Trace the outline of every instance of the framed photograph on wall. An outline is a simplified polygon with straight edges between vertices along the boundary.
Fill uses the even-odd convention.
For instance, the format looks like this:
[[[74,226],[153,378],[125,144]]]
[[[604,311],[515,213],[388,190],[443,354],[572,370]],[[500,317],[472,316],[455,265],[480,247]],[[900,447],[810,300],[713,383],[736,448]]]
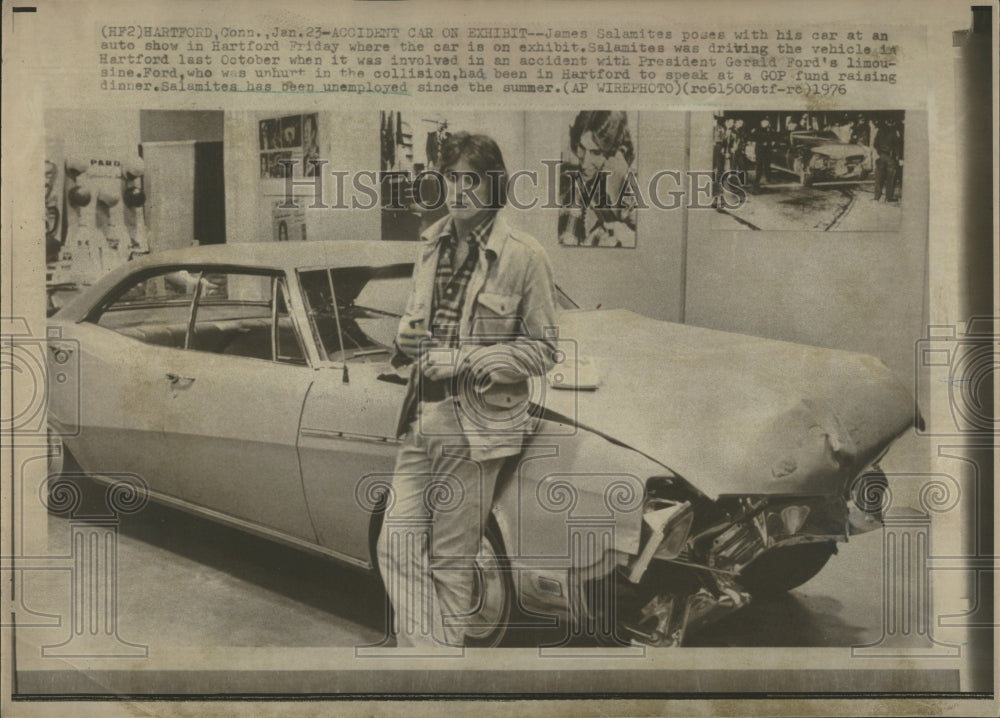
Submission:
[[[635,192],[637,113],[611,110],[585,111],[574,114],[564,129],[559,180],[559,201],[558,232],[560,245],[582,247],[634,248],[636,244],[636,199]]]

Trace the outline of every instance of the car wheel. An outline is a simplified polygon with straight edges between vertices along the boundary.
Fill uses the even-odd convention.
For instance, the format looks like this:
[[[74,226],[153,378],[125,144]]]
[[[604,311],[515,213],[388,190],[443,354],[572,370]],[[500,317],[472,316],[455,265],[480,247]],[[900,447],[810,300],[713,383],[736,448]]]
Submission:
[[[512,574],[499,529],[492,517],[481,542],[480,552],[477,557],[472,600],[477,612],[467,620],[465,646],[470,647],[492,647],[500,645],[507,636],[511,619],[515,615],[517,602]],[[379,522],[371,533],[372,556],[376,575],[381,579],[376,546],[381,527]],[[394,624],[394,610],[387,597],[387,627]]]
[[[476,572],[473,590],[473,605],[477,607],[466,628],[466,647],[491,647],[500,645],[507,634],[516,599],[513,578],[498,526],[491,519],[482,540],[480,552],[476,561]]]
[[[819,573],[833,554],[837,552],[836,543],[831,542],[802,543],[773,549],[764,553],[745,568],[736,580],[754,596],[771,596],[786,592],[807,582]]]

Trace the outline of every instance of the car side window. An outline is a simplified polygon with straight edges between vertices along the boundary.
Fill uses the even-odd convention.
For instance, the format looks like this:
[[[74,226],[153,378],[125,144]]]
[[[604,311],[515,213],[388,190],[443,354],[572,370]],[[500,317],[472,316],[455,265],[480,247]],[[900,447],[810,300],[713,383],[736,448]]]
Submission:
[[[104,304],[97,315],[91,317],[91,321],[101,326],[148,343],[172,346],[179,342],[183,345],[184,335],[194,293],[195,277],[187,271],[174,269],[153,274],[146,274],[126,285]],[[170,328],[178,329],[180,333],[179,340],[171,335]]]
[[[306,360],[298,330],[288,310],[286,281],[280,274],[226,271],[206,267],[169,271],[145,277],[128,286],[106,305],[94,320],[97,324],[148,344],[304,365]]]
[[[383,361],[391,353],[400,315],[410,288],[410,265],[391,265],[386,267],[356,267],[299,271],[299,279],[313,335],[329,360]]]

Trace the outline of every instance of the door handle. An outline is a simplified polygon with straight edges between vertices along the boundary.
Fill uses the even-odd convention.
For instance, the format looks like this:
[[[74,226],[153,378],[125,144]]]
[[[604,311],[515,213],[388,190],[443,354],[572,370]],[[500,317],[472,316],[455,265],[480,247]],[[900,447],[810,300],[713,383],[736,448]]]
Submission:
[[[172,373],[167,373],[166,377],[170,383],[171,387],[177,389],[185,389],[191,386],[196,379],[192,377],[185,377]]]

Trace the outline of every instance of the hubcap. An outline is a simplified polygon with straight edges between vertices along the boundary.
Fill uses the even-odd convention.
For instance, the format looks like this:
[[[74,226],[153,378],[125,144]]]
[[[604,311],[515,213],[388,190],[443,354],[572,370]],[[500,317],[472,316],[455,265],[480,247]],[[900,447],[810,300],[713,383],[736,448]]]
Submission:
[[[466,629],[467,638],[478,640],[484,639],[494,632],[502,621],[506,620],[508,597],[506,593],[499,560],[490,542],[483,536],[480,552],[476,560],[476,572],[473,590],[473,605],[476,609]]]

